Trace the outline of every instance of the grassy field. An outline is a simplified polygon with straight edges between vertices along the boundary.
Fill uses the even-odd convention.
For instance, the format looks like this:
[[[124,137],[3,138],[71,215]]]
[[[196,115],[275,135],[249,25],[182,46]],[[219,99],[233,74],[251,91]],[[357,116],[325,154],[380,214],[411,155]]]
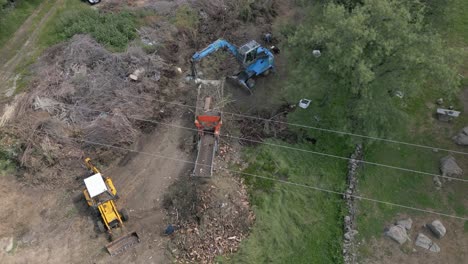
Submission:
[[[385,169],[372,166],[365,166],[360,176],[360,191],[365,196],[392,202],[466,217],[468,213],[466,206],[467,201],[465,184],[450,183],[445,185],[442,191],[436,191],[431,176]],[[433,102],[444,95],[429,86],[423,97],[407,101],[405,109],[409,117],[407,126],[394,129],[399,130],[395,137],[403,141],[450,149],[467,150],[458,147],[451,141],[451,137],[457,133],[461,127],[466,126],[468,119],[466,113],[450,124],[442,124],[436,121],[431,115],[436,107]],[[449,153],[442,151],[436,152],[430,149],[419,149],[414,147],[382,143],[373,143],[366,151],[366,160],[384,163],[396,166],[410,168],[435,174],[439,173],[439,159]],[[457,48],[464,47],[468,44],[468,22],[466,1],[460,0],[450,0],[448,1],[430,1],[428,21],[437,29],[439,33],[445,36],[450,46]],[[412,215],[421,215],[421,213],[396,207],[372,204],[367,202],[360,202],[359,228],[361,236],[365,238],[381,236],[384,225],[393,219],[397,213],[406,213]],[[462,102],[457,98],[445,98],[447,105],[454,105],[456,109],[463,109]],[[455,155],[460,165],[468,161],[464,155]],[[466,58],[459,72],[466,72],[468,65]],[[461,51],[462,56],[468,58],[466,51]]]
[[[15,8],[7,8],[0,11],[0,49],[23,23],[33,12],[39,5],[44,0],[23,0],[25,1],[20,1],[16,4]]]
[[[342,263],[341,254],[343,203],[342,198],[297,187],[251,179],[247,179],[249,186],[257,221],[249,238],[242,243],[240,252],[233,257],[231,263]],[[467,216],[465,188],[464,184],[448,183],[441,192],[435,191],[432,176],[399,171],[371,165],[366,165],[360,169],[360,195],[384,201],[462,216]],[[277,148],[263,146],[247,150],[246,159],[251,161],[247,172],[300,183],[310,184],[337,191],[343,191],[345,187],[346,167],[345,162]],[[454,105],[456,109],[462,109],[462,104],[458,98],[447,98],[439,87],[432,87],[429,83],[423,97],[409,99],[405,98],[397,104],[406,114],[406,118],[392,130],[392,138],[413,143],[438,146],[442,148],[458,149],[451,140],[452,136],[468,122],[468,117],[464,115],[451,124],[441,124],[432,117],[436,107],[434,103],[437,98],[443,97],[447,105]],[[365,149],[365,160],[437,174],[439,172],[439,159],[448,154],[444,152],[379,142],[367,142]],[[430,1],[428,20],[449,42],[451,47],[466,47],[468,38],[467,7],[463,0],[438,1]],[[288,116],[288,121],[297,123],[326,128],[341,127],[341,122],[346,115],[345,98],[341,98],[339,94],[332,94],[333,100],[314,100],[311,107],[306,110],[299,109]],[[359,203],[360,211],[358,227],[360,238],[381,237],[386,224],[393,220],[399,212],[416,216],[424,213],[392,206],[364,201]],[[290,66],[288,75],[289,89],[279,91],[292,102],[304,97],[313,99],[324,98],[321,87],[329,86],[329,81],[322,78],[313,78],[313,71],[307,76],[295,76],[295,67]],[[300,143],[293,146],[347,157],[352,153],[354,143],[358,142],[359,138],[347,137],[311,130],[305,132],[318,140],[316,146]],[[334,102],[333,113],[327,113],[327,119],[322,118],[320,105]],[[310,78],[309,87],[296,87],[293,78]],[[461,162],[468,162],[464,156],[455,156]],[[295,57],[286,49],[282,56]],[[465,63],[460,71],[465,72],[468,65]],[[466,50],[462,55],[467,58]]]
[[[127,47],[128,43],[136,37],[136,33],[137,23],[136,16],[128,12],[116,13],[108,13],[100,12],[79,1],[65,0],[65,2],[48,22],[44,30],[40,35],[38,44],[42,47],[48,47],[54,44],[67,40],[76,34],[90,34],[92,37],[112,51],[122,51]]]
[[[243,243],[240,252],[229,262],[234,263],[341,263],[341,240],[342,199],[338,196],[315,191],[310,189],[287,185],[253,177],[246,175],[246,181],[250,189],[251,200],[256,216],[256,223],[252,233],[247,241]],[[245,154],[250,165],[245,172],[288,181],[335,190],[343,190],[345,185],[346,161],[338,161],[290,150],[286,150],[269,146],[262,146],[255,148],[249,148]],[[316,147],[307,143],[300,143],[292,145],[286,144],[280,141],[272,141],[272,143],[313,150],[324,147]],[[353,149],[343,149],[337,150],[345,155]],[[330,151],[334,146],[328,146]]]

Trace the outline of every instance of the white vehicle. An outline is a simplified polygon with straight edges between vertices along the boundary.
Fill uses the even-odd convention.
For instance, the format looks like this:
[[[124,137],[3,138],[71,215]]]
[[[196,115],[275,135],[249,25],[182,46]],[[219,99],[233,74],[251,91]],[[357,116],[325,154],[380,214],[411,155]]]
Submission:
[[[86,0],[92,5],[100,3],[101,0]]]

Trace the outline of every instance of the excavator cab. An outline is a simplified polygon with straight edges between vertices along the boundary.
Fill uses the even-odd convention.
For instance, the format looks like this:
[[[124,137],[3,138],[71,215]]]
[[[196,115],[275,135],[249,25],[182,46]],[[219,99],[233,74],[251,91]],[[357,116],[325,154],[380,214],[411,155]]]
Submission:
[[[243,67],[247,67],[254,62],[257,58],[257,50],[260,46],[261,45],[254,40],[251,40],[239,48],[239,61],[245,66]]]

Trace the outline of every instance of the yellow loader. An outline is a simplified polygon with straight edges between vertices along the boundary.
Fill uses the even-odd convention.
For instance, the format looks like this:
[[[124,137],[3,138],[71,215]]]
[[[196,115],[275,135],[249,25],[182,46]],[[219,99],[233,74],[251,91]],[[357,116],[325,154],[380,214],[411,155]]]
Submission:
[[[92,171],[93,175],[84,179],[85,187],[86,187],[83,192],[88,205],[100,216],[97,224],[99,231],[108,233],[111,241],[112,242],[105,246],[112,257],[123,252],[129,248],[140,242],[139,236],[135,231],[118,237],[124,233],[124,226],[123,222],[129,220],[128,212],[124,209],[118,210],[115,202],[118,198],[117,191],[110,177],[103,177],[99,170],[93,165],[90,158],[86,158],[85,161],[86,166]]]

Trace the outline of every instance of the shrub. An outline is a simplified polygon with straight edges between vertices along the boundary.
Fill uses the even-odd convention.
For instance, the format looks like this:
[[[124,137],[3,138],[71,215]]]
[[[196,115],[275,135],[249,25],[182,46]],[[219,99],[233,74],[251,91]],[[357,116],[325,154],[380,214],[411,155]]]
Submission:
[[[117,13],[106,13],[88,9],[73,11],[67,11],[59,19],[55,29],[59,41],[65,40],[70,38],[76,34],[89,34],[99,42],[112,50],[120,51],[126,48],[129,42],[137,36],[136,29],[137,24],[135,16],[127,12]]]

